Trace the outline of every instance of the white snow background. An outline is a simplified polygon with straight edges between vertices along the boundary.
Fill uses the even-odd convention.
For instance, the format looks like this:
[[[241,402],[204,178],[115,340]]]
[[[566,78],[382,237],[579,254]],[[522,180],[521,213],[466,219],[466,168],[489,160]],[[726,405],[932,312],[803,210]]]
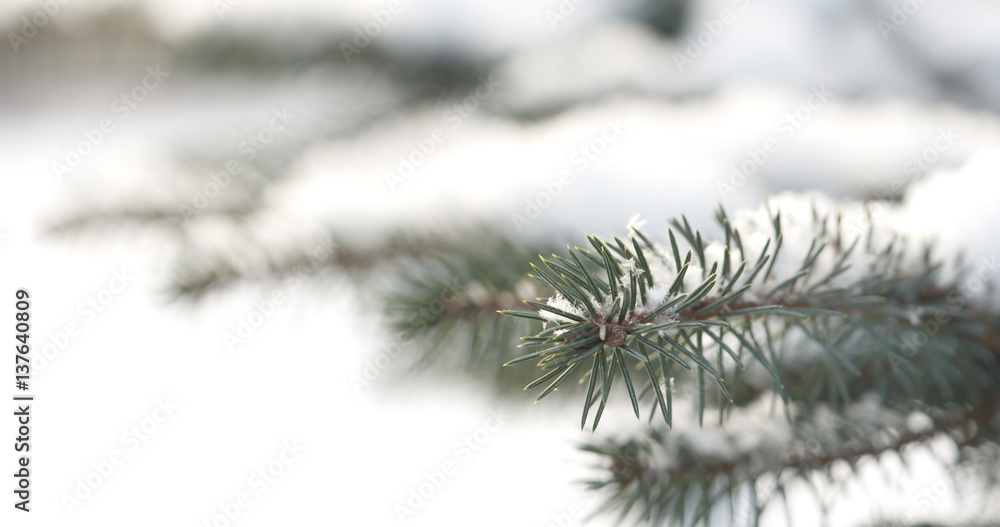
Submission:
[[[236,143],[278,108],[290,107],[304,133],[316,113],[350,101],[353,85],[321,76],[257,81],[204,79],[176,72],[63,183],[53,175],[52,162],[108,113],[109,100],[141,78],[142,60],[125,58],[116,74],[90,75],[49,69],[0,71],[0,229],[0,315],[12,321],[14,289],[31,290],[34,346],[66,343],[34,378],[32,473],[34,512],[27,516],[4,503],[3,526],[209,525],[243,491],[253,499],[231,525],[400,525],[395,508],[448,461],[458,467],[404,525],[549,526],[593,504],[576,481],[591,474],[574,445],[587,437],[575,428],[576,406],[492,400],[472,387],[444,381],[401,396],[373,384],[358,395],[348,381],[391,337],[361,291],[343,277],[294,289],[246,343],[230,354],[221,338],[271,292],[250,285],[234,288],[191,310],[168,302],[162,292],[174,246],[157,231],[130,228],[58,238],[44,233],[46,224],[87,204],[152,199],[179,206],[196,188],[173,186],[170,144],[204,142],[236,155]],[[442,108],[425,106],[357,137],[310,146],[292,165],[293,176],[266,197],[267,206],[244,227],[264,240],[307,239],[322,225],[335,225],[364,241],[394,228],[476,218],[528,238],[554,233],[623,234],[628,217],[640,213],[651,236],[665,235],[665,218],[683,213],[697,226],[707,226],[717,202],[734,212],[786,191],[816,191],[848,203],[909,184],[904,198],[875,219],[878,225],[937,242],[943,254],[963,250],[974,260],[1000,256],[1000,117],[1000,33],[995,30],[1000,7],[987,1],[928,2],[885,41],[872,21],[870,9],[890,17],[892,2],[763,0],[695,2],[690,34],[668,42],[621,16],[614,2],[588,0],[554,29],[545,16],[558,1],[467,2],[437,0],[409,3],[380,38],[395,47],[453,48],[500,60],[495,105],[517,109],[611,93],[546,119],[524,122],[477,111],[464,121],[412,176],[391,189],[383,175],[442,121]],[[365,23],[384,2],[245,1],[219,21],[210,0],[173,2],[145,2],[165,37],[269,27],[280,36],[301,19],[342,29]],[[916,454],[910,473],[890,466],[891,479],[868,469],[833,509],[830,525],[866,525],[879,514],[914,512],[915,498],[941,478],[929,456]],[[688,70],[678,71],[672,54],[727,7],[737,18]],[[80,506],[68,512],[63,499],[116,450],[125,458]],[[512,220],[564,170],[574,178],[520,234]],[[262,490],[248,483],[251,474],[280,458],[285,441],[298,441],[305,450]],[[780,147],[733,193],[719,186],[771,137]],[[621,134],[585,169],[573,163],[574,151],[600,135],[609,121],[621,123]],[[168,398],[178,408],[133,450],[127,435]],[[456,444],[482,427],[493,411],[510,417],[471,455]],[[117,272],[135,277],[91,319],[85,302],[106,288]],[[946,96],[927,70],[963,73],[965,101]],[[781,120],[808,104],[816,89],[831,93],[790,135]],[[958,510],[950,494],[919,511],[918,518],[953,518]],[[68,2],[53,23],[67,24],[99,5],[123,2]],[[16,56],[23,63],[51,64],[47,51],[31,41]],[[205,222],[199,235],[209,245],[230,228]],[[914,172],[909,161],[940,144],[928,169]],[[2,16],[19,17],[36,2],[4,2]],[[804,495],[796,508],[803,525],[818,524]],[[602,429],[635,426],[610,410]],[[5,410],[3,442],[14,436],[13,420]],[[12,471],[12,453],[4,446],[3,472]],[[12,64],[10,47],[3,47],[2,65]],[[80,328],[78,336],[62,337],[72,323]],[[765,525],[785,524],[779,510]],[[589,525],[612,525],[601,515]]]

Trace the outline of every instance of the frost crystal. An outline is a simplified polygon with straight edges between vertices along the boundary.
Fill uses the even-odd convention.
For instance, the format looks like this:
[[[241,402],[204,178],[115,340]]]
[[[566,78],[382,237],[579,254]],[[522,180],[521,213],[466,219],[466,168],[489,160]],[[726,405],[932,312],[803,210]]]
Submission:
[[[577,315],[583,318],[588,316],[582,309],[575,305],[560,294],[548,298],[547,305],[572,314]],[[557,323],[574,322],[570,319],[547,311],[542,311],[538,314],[551,321]]]
[[[626,228],[630,229],[639,230],[647,223],[647,220],[640,220],[640,213],[636,213],[629,218]]]

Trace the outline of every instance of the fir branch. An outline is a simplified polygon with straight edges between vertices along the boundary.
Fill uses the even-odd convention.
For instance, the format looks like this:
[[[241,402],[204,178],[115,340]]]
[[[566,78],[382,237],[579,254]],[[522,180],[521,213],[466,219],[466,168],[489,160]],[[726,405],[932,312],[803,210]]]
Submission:
[[[460,235],[453,237],[424,234],[393,234],[376,244],[359,245],[337,240],[336,234],[317,237],[314,246],[289,251],[268,247],[249,240],[245,245],[254,258],[229,252],[223,253],[212,250],[188,248],[176,262],[170,288],[172,297],[197,300],[212,291],[225,289],[242,282],[274,280],[307,270],[311,273],[327,270],[345,273],[369,273],[388,265],[397,265],[403,260],[422,257],[434,252],[448,250],[463,242],[464,236]]]
[[[603,512],[617,512],[623,518],[631,514],[639,521],[655,525],[690,525],[705,521],[713,511],[727,520],[726,525],[743,525],[745,520],[758,518],[766,508],[774,503],[775,492],[796,481],[808,484],[814,474],[823,474],[832,480],[830,470],[835,463],[843,462],[854,468],[864,459],[878,459],[887,453],[897,453],[939,438],[947,438],[959,449],[990,449],[1000,437],[998,406],[1000,392],[994,392],[987,401],[975,407],[933,412],[938,416],[922,429],[899,430],[891,426],[855,424],[844,416],[837,417],[837,431],[828,430],[818,443],[816,432],[830,425],[814,421],[814,413],[796,422],[794,440],[788,444],[763,443],[748,449],[746,440],[737,442],[731,434],[721,440],[735,450],[727,453],[703,452],[696,437],[669,436],[654,429],[637,439],[611,440],[583,445],[580,449],[598,456],[598,466],[607,476],[587,482],[588,489],[602,492],[606,498],[602,507]],[[692,497],[704,501],[696,512],[684,511]],[[737,508],[730,505],[741,502],[746,505]]]
[[[839,222],[835,233],[814,213],[815,234],[797,270],[787,270],[791,248],[781,252],[782,222],[780,210],[771,216],[771,228],[780,241],[767,254],[768,240],[746,280],[733,289],[746,266],[728,263],[730,243],[746,239],[722,212],[717,216],[726,234],[726,245],[721,251],[723,261],[707,267],[707,243],[685,218],[670,223],[692,247],[680,269],[680,249],[670,229],[670,251],[663,253],[635,228],[630,243],[587,236],[593,251],[577,249],[585,258],[573,256],[554,268],[549,259],[541,259],[550,271],[537,267],[534,278],[560,293],[545,303],[529,300],[525,303],[538,309],[538,318],[553,323],[571,322],[570,333],[559,331],[537,336],[531,347],[549,347],[531,354],[545,371],[555,354],[570,357],[558,363],[569,366],[586,359],[594,338],[604,344],[595,357],[600,365],[622,357],[639,370],[657,353],[686,369],[693,360],[699,377],[707,373],[719,387],[719,403],[750,404],[745,388],[734,401],[727,385],[738,380],[744,351],[753,359],[747,366],[762,367],[771,375],[771,389],[786,402],[816,400],[817,390],[828,404],[846,404],[876,385],[884,398],[930,397],[928,384],[946,393],[973,393],[984,388],[986,380],[982,377],[971,383],[950,371],[994,371],[999,349],[981,337],[991,335],[986,312],[973,306],[948,306],[945,292],[932,280],[940,264],[924,252],[925,268],[922,272],[905,272],[901,264],[905,247],[894,239],[882,248],[869,243],[863,256],[872,262],[871,273],[845,280],[844,270],[857,246],[857,239],[847,248],[830,241],[830,236],[842,237]],[[931,367],[933,380],[909,374],[912,351],[906,343],[921,337],[926,317],[948,308],[950,321],[916,360]],[[621,376],[631,399],[636,392],[655,408],[662,403],[648,387],[670,384],[670,372],[646,368],[648,377],[638,391],[626,374]],[[822,377],[803,387],[793,363],[807,361],[809,348],[833,367],[814,368]],[[723,351],[740,364],[727,379],[707,362],[707,357],[717,356],[724,370]],[[782,361],[775,350],[790,344],[799,349],[796,361]],[[686,277],[692,255],[696,253],[702,277],[697,283]],[[699,391],[699,422],[705,409],[704,392]],[[606,368],[610,384],[622,368]],[[749,283],[765,267],[761,285]],[[703,335],[717,326],[720,334]],[[649,300],[652,291],[661,291],[655,299]],[[852,362],[863,362],[864,372]],[[585,399],[585,411],[593,402]],[[767,390],[755,390],[756,397]]]

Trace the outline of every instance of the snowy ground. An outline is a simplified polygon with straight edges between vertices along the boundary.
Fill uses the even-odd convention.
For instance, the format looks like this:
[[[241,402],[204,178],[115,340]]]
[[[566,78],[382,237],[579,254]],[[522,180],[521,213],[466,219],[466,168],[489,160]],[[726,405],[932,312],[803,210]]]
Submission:
[[[284,142],[324,125],[320,116],[350,103],[353,85],[323,75],[254,82],[173,72],[125,119],[110,101],[144,77],[146,62],[125,58],[117,75],[61,74],[43,67],[0,79],[17,104],[0,99],[0,281],[5,295],[23,286],[32,292],[35,347],[52,355],[34,373],[33,514],[2,513],[20,525],[230,525],[217,515],[238,513],[232,525],[400,525],[400,506],[414,506],[404,525],[577,525],[590,502],[574,482],[589,474],[573,445],[582,438],[557,405],[497,403],[464,386],[424,387],[409,393],[381,390],[377,382],[358,394],[348,381],[387,341],[379,320],[357,310],[360,294],[348,280],[333,280],[322,295],[304,293],[312,286],[287,287],[262,326],[232,352],[223,339],[273,293],[253,287],[239,287],[192,310],[164,301],[165,262],[176,247],[156,232],[128,229],[53,239],[42,228],[82,203],[151,200],[166,207],[182,207],[224,165],[208,168],[196,179],[172,177],[178,151],[197,144],[239,160],[241,138],[269,122],[276,108],[293,113]],[[527,238],[554,232],[620,234],[632,213],[649,219],[648,232],[659,233],[665,217],[686,213],[693,223],[708,225],[714,205],[757,208],[764,198],[785,191],[819,191],[837,199],[892,198],[876,221],[919,237],[936,238],[944,251],[965,250],[972,259],[997,258],[1000,153],[999,35],[988,24],[999,8],[986,1],[929,2],[884,39],[873,19],[892,20],[892,2],[700,1],[691,16],[699,29],[673,42],[660,39],[621,16],[609,2],[584,2],[554,30],[546,16],[559,2],[476,3],[438,0],[427,5],[407,4],[383,36],[393,46],[456,47],[500,60],[494,90],[481,99],[497,108],[535,108],[566,101],[591,101],[544,120],[523,121],[479,110],[457,119],[445,106],[426,105],[352,138],[310,144],[290,164],[293,176],[272,191],[246,227],[265,239],[301,238],[323,225],[346,225],[359,239],[426,222],[480,219]],[[210,2],[148,3],[172,39],[197,31],[218,31],[305,16],[342,29],[365,23],[385,3],[245,2],[219,20]],[[836,508],[832,525],[864,525],[877,510],[913,511],[914,497],[937,482],[929,469],[896,494],[907,499]],[[105,118],[116,127],[62,182],[53,164]],[[692,64],[679,72],[676,56],[727,8],[735,17]],[[412,174],[398,178],[401,157],[409,158],[437,130],[444,135]],[[935,494],[928,516],[948,516],[948,498]],[[31,61],[32,40],[12,58],[9,47],[0,59]],[[67,24],[85,8],[70,3],[56,21]],[[437,485],[424,503],[406,501],[429,484]],[[878,477],[853,495],[880,495]],[[0,305],[5,321],[13,311],[13,296]],[[15,435],[12,419],[3,420],[4,438]],[[203,223],[207,238],[222,227]]]

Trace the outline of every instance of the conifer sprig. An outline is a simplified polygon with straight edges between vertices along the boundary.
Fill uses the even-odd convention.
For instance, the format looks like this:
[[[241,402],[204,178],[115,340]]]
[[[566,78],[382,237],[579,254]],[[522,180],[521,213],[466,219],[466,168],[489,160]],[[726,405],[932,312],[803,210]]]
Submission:
[[[543,374],[525,389],[544,386],[536,401],[548,396],[572,377],[589,386],[583,405],[582,427],[593,414],[592,430],[597,428],[616,380],[623,384],[636,417],[644,402],[671,427],[674,384],[678,382],[696,382],[699,423],[707,406],[718,405],[722,417],[731,405],[747,405],[764,393],[759,389],[750,390],[741,381],[746,367],[762,368],[771,379],[771,388],[788,406],[821,401],[839,408],[858,398],[862,390],[876,387],[883,398],[918,396],[928,391],[908,373],[907,344],[922,332],[921,323],[944,298],[934,283],[942,264],[932,260],[929,246],[924,252],[924,271],[915,275],[903,271],[905,244],[895,239],[878,249],[872,241],[872,231],[857,234],[850,242],[839,221],[814,211],[812,240],[794,240],[809,248],[794,255],[785,241],[781,211],[770,215],[771,236],[757,254],[746,255],[745,236],[730,222],[721,206],[716,216],[725,239],[711,244],[683,217],[669,221],[669,247],[656,246],[647,235],[633,228],[630,239],[587,237],[589,247],[568,247],[565,256],[540,257],[530,276],[557,293],[552,297],[524,301],[532,310],[500,310],[505,315],[544,322],[544,329],[520,344],[530,352],[505,364],[535,362]],[[939,364],[936,385],[952,392],[972,389],[964,382],[945,374],[956,359],[945,344],[927,348],[925,358]],[[798,376],[788,381],[791,365],[812,354],[822,355],[825,365],[809,375],[809,390],[802,389]],[[980,345],[953,324],[942,337],[959,339],[961,345]],[[957,359],[979,368],[984,354],[969,354]],[[866,264],[868,273],[855,273],[847,280],[848,269]],[[706,391],[706,379],[717,388]]]

